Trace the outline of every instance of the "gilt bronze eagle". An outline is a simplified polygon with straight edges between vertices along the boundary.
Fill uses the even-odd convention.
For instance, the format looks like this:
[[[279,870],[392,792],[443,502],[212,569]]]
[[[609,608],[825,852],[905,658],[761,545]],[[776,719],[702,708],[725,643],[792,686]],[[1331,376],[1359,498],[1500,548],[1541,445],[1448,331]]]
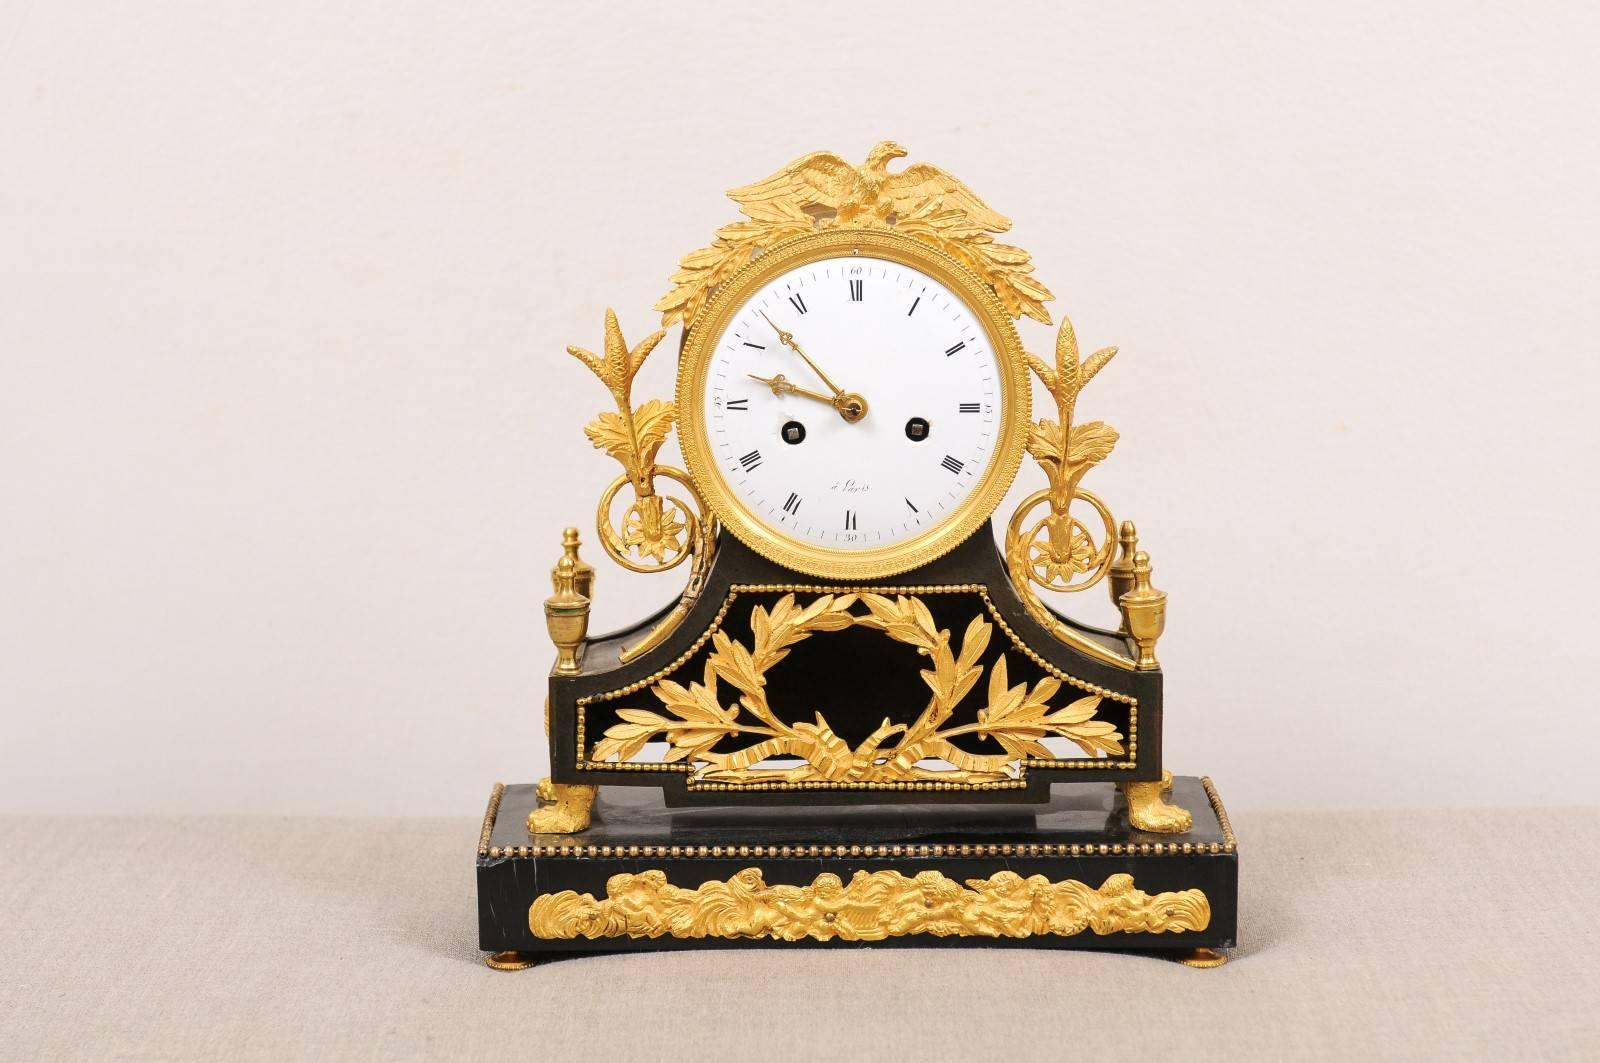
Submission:
[[[784,240],[833,227],[891,227],[948,253],[991,285],[1011,315],[1050,322],[1044,303],[1054,295],[1033,277],[1030,255],[1020,248],[995,242],[993,235],[1007,231],[1012,224],[952,174],[929,163],[917,163],[891,174],[888,163],[908,155],[905,149],[891,140],[876,145],[859,167],[833,152],[813,152],[790,163],[763,180],[731,190],[727,195],[738,203],[745,219],[720,228],[713,243],[684,257],[672,279],[674,288],[654,306],[663,313],[663,326],[681,320],[687,327],[718,285],[757,255]]]

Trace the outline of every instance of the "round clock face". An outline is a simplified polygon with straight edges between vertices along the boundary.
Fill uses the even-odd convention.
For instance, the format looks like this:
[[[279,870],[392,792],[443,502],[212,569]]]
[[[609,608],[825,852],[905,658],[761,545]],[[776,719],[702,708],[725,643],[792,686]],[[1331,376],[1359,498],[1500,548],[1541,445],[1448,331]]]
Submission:
[[[986,519],[1015,475],[1028,416],[1025,368],[1010,321],[983,284],[937,252],[895,234],[844,231],[803,238],[763,256],[723,286],[686,343],[678,396],[685,452],[697,482],[723,523],[764,556],[818,576],[869,578],[910,569],[957,544]]]

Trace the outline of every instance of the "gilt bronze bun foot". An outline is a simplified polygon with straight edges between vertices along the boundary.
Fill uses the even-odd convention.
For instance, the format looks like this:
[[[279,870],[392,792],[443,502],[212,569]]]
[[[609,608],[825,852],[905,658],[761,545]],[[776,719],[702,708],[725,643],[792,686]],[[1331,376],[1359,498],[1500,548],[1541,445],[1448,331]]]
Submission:
[[[537,961],[532,957],[522,952],[514,950],[508,950],[491,953],[484,958],[487,966],[495,970],[504,971],[517,971],[527,969],[536,965]]]
[[[1221,966],[1228,962],[1228,955],[1224,950],[1203,947],[1199,947],[1189,952],[1171,956],[1174,961],[1188,967],[1199,968],[1213,968]]]

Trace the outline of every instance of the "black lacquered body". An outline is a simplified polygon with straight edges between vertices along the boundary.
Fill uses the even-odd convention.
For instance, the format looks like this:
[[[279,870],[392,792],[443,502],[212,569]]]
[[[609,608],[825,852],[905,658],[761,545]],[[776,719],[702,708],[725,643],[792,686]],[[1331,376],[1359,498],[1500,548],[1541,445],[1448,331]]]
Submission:
[[[1153,834],[1130,829],[1123,800],[1110,784],[1059,784],[1042,804],[1016,806],[867,804],[830,808],[668,807],[659,792],[635,788],[602,790],[590,828],[576,835],[528,834],[525,817],[536,804],[533,786],[496,787],[483,830],[477,862],[481,949],[538,954],[688,948],[755,947],[907,947],[998,946],[1091,949],[1183,950],[1232,947],[1237,924],[1237,845],[1220,800],[1208,780],[1179,776],[1169,799],[1192,812],[1195,825],[1184,834]],[[671,885],[692,891],[706,882],[731,880],[753,868],[767,886],[809,886],[825,873],[847,883],[858,873],[891,870],[909,878],[934,870],[958,885],[1009,871],[1023,878],[1039,874],[1053,883],[1071,879],[1098,890],[1116,875],[1131,875],[1133,887],[1150,895],[1199,890],[1210,911],[1204,927],[1163,932],[1035,933],[1028,936],[914,933],[874,940],[779,940],[772,937],[674,936],[639,937],[621,933],[600,937],[546,938],[535,935],[528,915],[537,898],[569,892],[603,900],[612,876],[660,871]]]
[[[623,664],[624,648],[639,644],[661,617],[653,617],[631,629],[587,642],[578,675],[550,678],[550,775],[555,783],[658,787],[669,805],[748,803],[804,805],[909,802],[950,804],[1040,802],[1048,799],[1052,782],[1103,780],[1128,783],[1161,776],[1162,675],[1158,670],[1137,671],[1111,664],[1056,637],[1032,616],[1014,590],[990,529],[986,526],[960,546],[929,565],[895,577],[870,581],[828,581],[806,576],[763,559],[730,535],[723,535],[702,590],[685,619],[660,645]],[[1106,693],[1097,717],[1116,725],[1127,746],[1121,755],[1056,764],[1028,763],[1015,782],[997,789],[875,788],[843,785],[727,791],[695,785],[685,763],[644,768],[589,760],[587,755],[621,709],[660,709],[649,688],[664,677],[685,684],[701,678],[713,630],[749,644],[752,609],[792,594],[803,604],[823,594],[870,589],[888,595],[914,595],[928,606],[941,627],[957,638],[974,616],[985,616],[996,629],[981,663],[986,677],[1004,652],[1011,683],[1036,683],[1048,673],[1071,677],[1059,699],[1096,690]],[[885,721],[906,725],[927,705],[929,691],[919,674],[928,659],[875,631],[854,628],[798,642],[765,680],[774,709],[787,720],[807,720],[822,710],[835,733],[853,748]],[[1060,619],[1078,638],[1125,657],[1137,654],[1128,637]],[[965,751],[980,756],[1003,751],[993,738],[963,737]],[[965,698],[961,711],[972,714],[985,697],[983,683]]]

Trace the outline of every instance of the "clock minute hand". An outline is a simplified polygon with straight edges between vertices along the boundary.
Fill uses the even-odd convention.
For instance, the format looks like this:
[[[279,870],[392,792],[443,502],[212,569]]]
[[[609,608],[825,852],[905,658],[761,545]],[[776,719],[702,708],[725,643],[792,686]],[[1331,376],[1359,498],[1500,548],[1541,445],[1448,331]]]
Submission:
[[[776,332],[781,343],[799,355],[831,392],[837,397],[843,393],[809,357],[794,340],[792,333],[779,327],[765,312],[761,310],[761,315]]]
[[[843,391],[810,359],[794,340],[792,333],[779,327],[764,311],[760,311],[761,315],[776,332],[781,343],[797,353],[821,380],[834,393],[830,403],[847,423],[856,424],[866,415],[868,408],[867,399],[856,393]],[[791,385],[787,385],[793,393],[815,398],[822,398],[817,393],[804,391]]]

